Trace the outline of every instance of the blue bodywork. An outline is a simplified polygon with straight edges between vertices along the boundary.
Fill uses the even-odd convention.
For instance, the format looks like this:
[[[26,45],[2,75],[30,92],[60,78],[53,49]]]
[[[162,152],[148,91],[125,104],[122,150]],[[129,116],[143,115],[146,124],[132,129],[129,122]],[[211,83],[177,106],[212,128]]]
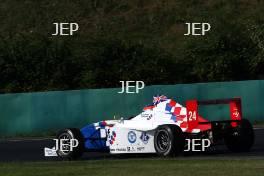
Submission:
[[[99,127],[101,127],[96,129],[96,128],[94,124],[90,124],[84,127],[80,130],[84,138],[85,142],[85,148],[88,150],[100,150],[100,151],[104,150],[108,150],[109,148],[110,147],[106,146],[106,138],[102,138],[101,136],[100,129],[105,129],[105,127],[102,122],[99,122]]]

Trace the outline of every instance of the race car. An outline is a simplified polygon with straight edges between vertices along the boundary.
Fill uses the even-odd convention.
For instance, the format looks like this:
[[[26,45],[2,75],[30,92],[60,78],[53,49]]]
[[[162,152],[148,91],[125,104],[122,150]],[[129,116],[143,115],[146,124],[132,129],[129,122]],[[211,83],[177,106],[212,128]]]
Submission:
[[[69,159],[75,159],[82,156],[83,152],[96,151],[106,151],[112,154],[129,153],[155,153],[162,156],[175,156],[182,153],[187,144],[187,139],[205,139],[209,140],[211,145],[217,144],[218,141],[223,140],[228,148],[233,152],[242,152],[249,151],[254,143],[254,130],[249,120],[242,118],[241,103],[241,98],[222,99],[205,101],[191,100],[186,101],[186,108],[174,100],[163,95],[153,97],[153,103],[145,107],[139,115],[127,119],[113,120],[105,120],[95,123],[87,125],[80,129],[74,128],[67,128],[59,131],[56,137],[61,145],[56,146],[62,146],[50,149],[45,147],[45,156],[58,156]],[[203,105],[213,105],[216,104],[229,104],[230,108],[230,120],[212,121],[207,120],[199,115],[198,110],[198,106]],[[71,142],[73,140],[76,142]]]

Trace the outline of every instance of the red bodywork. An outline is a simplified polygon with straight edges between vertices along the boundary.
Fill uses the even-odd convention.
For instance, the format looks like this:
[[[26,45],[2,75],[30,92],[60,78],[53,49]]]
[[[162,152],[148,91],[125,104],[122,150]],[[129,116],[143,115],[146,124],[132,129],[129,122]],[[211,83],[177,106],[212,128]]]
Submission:
[[[211,129],[211,122],[210,122],[199,115],[198,110],[198,106],[201,105],[210,105],[225,104],[229,104],[230,108],[230,120],[232,127],[236,127],[237,125],[237,121],[239,121],[242,119],[241,102],[241,98],[230,98],[232,99],[228,99],[208,100],[204,101],[190,100],[186,101],[187,117],[187,132],[192,132],[193,129],[199,129],[202,131],[208,130]]]

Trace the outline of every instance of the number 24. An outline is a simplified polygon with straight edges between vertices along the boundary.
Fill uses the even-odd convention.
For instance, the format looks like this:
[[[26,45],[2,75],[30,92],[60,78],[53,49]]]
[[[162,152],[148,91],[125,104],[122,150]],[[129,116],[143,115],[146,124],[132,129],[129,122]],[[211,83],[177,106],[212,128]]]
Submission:
[[[189,121],[193,121],[196,120],[197,116],[196,118],[196,111],[191,112],[193,111],[189,111],[189,118],[188,116],[189,120]]]

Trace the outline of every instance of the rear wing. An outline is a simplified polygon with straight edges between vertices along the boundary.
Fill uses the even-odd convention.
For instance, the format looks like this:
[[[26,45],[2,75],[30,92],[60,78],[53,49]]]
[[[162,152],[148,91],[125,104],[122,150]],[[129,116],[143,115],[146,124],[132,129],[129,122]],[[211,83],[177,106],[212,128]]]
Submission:
[[[194,100],[190,100],[186,101],[187,116],[187,120],[188,128],[191,129],[195,128],[196,127],[200,124],[207,124],[212,122],[199,122],[198,113],[198,106],[203,105],[214,105],[225,104],[229,104],[230,110],[230,120],[221,122],[231,122],[231,125],[236,128],[237,124],[236,122],[241,120],[242,118],[241,102],[241,98],[237,97],[236,98],[224,99],[208,100],[202,101]]]

